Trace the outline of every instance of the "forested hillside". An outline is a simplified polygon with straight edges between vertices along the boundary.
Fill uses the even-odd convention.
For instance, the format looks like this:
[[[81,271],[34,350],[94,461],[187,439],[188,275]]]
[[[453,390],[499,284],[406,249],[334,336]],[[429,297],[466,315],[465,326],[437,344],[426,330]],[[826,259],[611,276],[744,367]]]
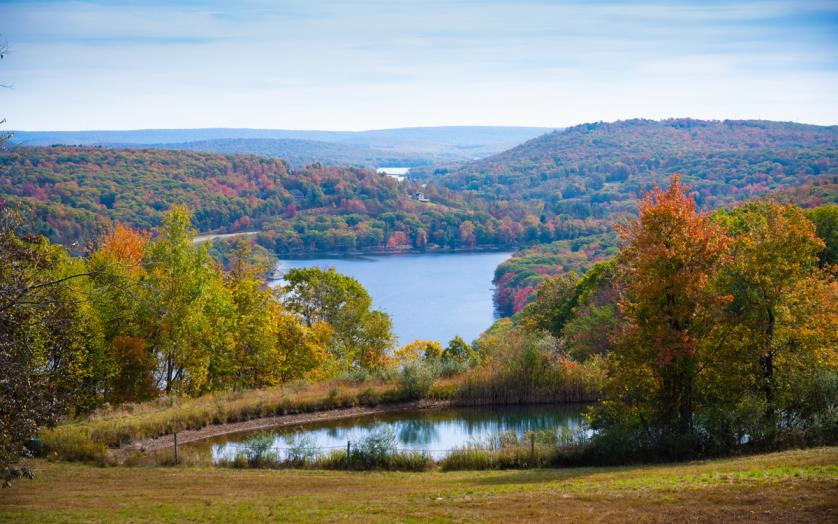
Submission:
[[[539,285],[549,278],[569,272],[583,273],[596,263],[613,257],[617,251],[616,236],[610,231],[606,233],[579,237],[572,240],[561,240],[550,243],[539,244],[519,250],[511,257],[496,268],[494,279],[495,286],[494,301],[499,311],[504,315],[510,315],[521,310],[534,295]]]
[[[159,149],[111,149],[92,147],[20,147],[0,156],[0,196],[30,211],[29,228],[65,245],[92,240],[113,219],[144,230],[158,226],[161,211],[179,203],[191,208],[199,232],[264,231],[257,240],[266,248],[285,253],[395,249],[467,249],[508,247],[569,240],[610,231],[613,223],[634,212],[639,195],[670,175],[678,172],[701,208],[711,208],[783,189],[793,201],[811,200],[810,205],[834,200],[834,193],[822,184],[838,175],[838,128],[761,121],[636,120],[603,124],[586,124],[537,138],[508,151],[427,180],[427,186],[404,184],[362,169],[312,166],[297,169],[278,159]],[[444,135],[403,129],[403,133],[351,135],[357,140],[407,138],[418,134],[418,147],[433,148],[436,141],[455,140],[454,130]],[[531,287],[531,276],[507,280],[526,284],[502,292],[510,309],[521,288]],[[565,243],[546,250],[560,252],[599,240]],[[420,190],[430,201],[421,203],[415,196]],[[257,140],[244,140],[233,144],[263,144]]]
[[[69,246],[74,243],[84,244],[100,235],[112,221],[121,221],[135,228],[152,229],[159,225],[163,210],[180,203],[194,212],[194,224],[200,232],[265,231],[258,239],[263,246],[286,253],[383,249],[473,248],[507,246],[566,238],[598,232],[600,225],[588,220],[573,220],[556,217],[540,217],[526,201],[488,207],[481,199],[466,200],[446,188],[409,186],[365,169],[324,167],[317,164],[301,169],[290,169],[284,161],[245,155],[226,155],[167,150],[53,146],[15,149],[0,156],[0,195],[27,212],[27,229]],[[410,195],[420,189],[430,201],[421,203]]]
[[[0,195],[31,210],[34,222],[29,224],[31,229],[65,244],[89,239],[98,233],[101,226],[111,220],[121,221],[138,228],[149,229],[158,225],[164,211],[176,204],[185,205],[194,211],[194,223],[199,230],[237,231],[257,228],[266,218],[296,214],[298,209],[324,208],[333,209],[353,203],[375,213],[411,207],[412,203],[402,193],[394,180],[366,171],[315,166],[291,172],[283,161],[252,156],[240,156],[143,149],[114,149],[75,147],[18,148],[0,157]]]
[[[615,213],[633,209],[634,201],[655,182],[661,182],[674,173],[681,173],[685,183],[691,187],[701,207],[715,206],[753,197],[770,190],[799,185],[817,176],[838,173],[838,126],[823,127],[790,123],[759,121],[710,121],[680,119],[663,121],[635,120],[579,125],[534,139],[503,153],[468,164],[443,176],[442,183],[453,189],[471,191],[492,199],[521,198],[543,200],[548,211],[570,214],[579,218],[611,216]]]
[[[811,181],[801,185],[787,188],[772,193],[771,196],[779,201],[794,204],[806,208],[811,208],[827,204],[833,204],[838,203],[838,174],[833,176],[819,177]]]

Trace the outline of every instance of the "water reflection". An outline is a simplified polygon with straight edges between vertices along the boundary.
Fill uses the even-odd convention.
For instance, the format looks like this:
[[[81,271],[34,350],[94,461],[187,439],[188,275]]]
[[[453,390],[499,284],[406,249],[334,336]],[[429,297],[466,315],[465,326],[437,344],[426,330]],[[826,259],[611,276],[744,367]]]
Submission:
[[[302,437],[323,453],[333,449],[345,449],[347,442],[359,442],[371,433],[387,428],[395,434],[398,448],[402,450],[423,451],[438,459],[444,456],[449,450],[476,442],[485,442],[502,433],[513,432],[520,437],[529,432],[549,431],[560,433],[564,430],[574,431],[581,427],[583,406],[577,405],[543,405],[534,406],[467,408],[395,413],[345,419],[308,425],[304,427],[281,428],[271,431],[273,438],[273,449],[280,457],[284,457],[286,450]],[[232,459],[245,449],[243,443],[253,434],[241,433],[201,442],[192,445],[203,453],[209,453],[213,460]]]
[[[429,445],[439,440],[440,436],[435,424],[432,421],[425,419],[410,420],[402,421],[397,433],[397,437],[401,445],[410,446]]]

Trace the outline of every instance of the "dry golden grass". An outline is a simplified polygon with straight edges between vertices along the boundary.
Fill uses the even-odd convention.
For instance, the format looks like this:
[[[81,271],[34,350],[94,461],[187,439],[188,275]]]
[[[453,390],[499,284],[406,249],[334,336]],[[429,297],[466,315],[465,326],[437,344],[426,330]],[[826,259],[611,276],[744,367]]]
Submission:
[[[331,382],[303,383],[287,385],[270,389],[212,393],[195,398],[167,397],[144,403],[130,404],[112,409],[102,409],[81,420],[71,421],[43,431],[41,435],[46,451],[68,460],[105,461],[105,446],[117,446],[145,438],[170,434],[174,431],[201,428],[211,424],[221,424],[292,413],[306,413],[333,409],[398,401],[402,399],[396,385],[372,382],[360,384]]]
[[[435,380],[428,391],[417,394],[395,380],[385,381],[379,378],[357,381],[345,379],[311,383],[301,381],[258,390],[213,392],[194,398],[170,396],[141,403],[102,408],[84,418],[66,421],[56,427],[43,430],[40,435],[45,454],[66,460],[108,463],[112,458],[107,448],[116,448],[130,443],[189,430],[199,430],[208,426],[241,422],[270,417],[316,412],[342,408],[398,403],[423,397],[427,400],[451,400],[463,405],[498,404],[529,402],[567,402],[592,401],[598,398],[598,377],[602,370],[598,366],[554,369],[545,382],[551,388],[532,388],[529,380],[501,373],[498,367],[473,369],[469,372]]]
[[[181,467],[177,468],[101,468],[78,464],[34,462],[37,479],[19,481],[10,489],[0,492],[0,522],[130,521],[135,522],[325,521],[332,522],[454,521],[697,522],[838,522],[838,448],[833,447],[687,464],[615,468],[439,473],[357,473],[326,471],[268,470],[237,470]]]

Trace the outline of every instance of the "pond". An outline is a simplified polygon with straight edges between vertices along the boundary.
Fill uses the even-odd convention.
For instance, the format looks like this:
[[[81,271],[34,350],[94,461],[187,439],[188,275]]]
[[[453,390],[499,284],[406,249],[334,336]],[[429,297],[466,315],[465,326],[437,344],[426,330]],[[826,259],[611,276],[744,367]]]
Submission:
[[[443,458],[450,450],[473,444],[485,444],[491,439],[505,433],[514,433],[521,439],[526,433],[548,431],[558,435],[567,431],[576,432],[582,427],[582,415],[585,405],[547,405],[459,408],[410,411],[342,419],[333,421],[316,423],[294,428],[285,427],[266,431],[273,439],[273,448],[279,458],[284,458],[289,448],[302,442],[322,453],[338,449],[346,449],[347,442],[360,443],[368,435],[391,431],[395,438],[395,445],[399,450],[423,452],[435,459]],[[233,459],[246,449],[246,442],[256,434],[264,434],[265,430],[255,433],[240,433],[210,439],[189,445],[203,455],[209,454],[214,462]]]
[[[491,325],[496,316],[493,300],[493,279],[495,268],[512,254],[506,252],[484,253],[412,254],[353,257],[279,260],[277,270],[281,274],[293,268],[308,267],[332,268],[359,281],[371,295],[375,307],[389,313],[400,345],[416,339],[438,340],[444,344],[457,335],[470,342]]]

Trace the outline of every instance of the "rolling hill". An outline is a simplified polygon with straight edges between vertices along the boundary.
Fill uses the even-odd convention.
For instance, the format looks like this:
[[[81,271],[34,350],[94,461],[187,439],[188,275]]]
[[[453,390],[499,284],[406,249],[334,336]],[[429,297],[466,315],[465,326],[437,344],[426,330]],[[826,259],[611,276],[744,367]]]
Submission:
[[[414,167],[428,164],[434,157],[416,153],[412,154],[395,151],[386,151],[348,143],[298,139],[246,138],[227,138],[175,143],[163,143],[134,146],[115,144],[102,144],[108,147],[153,148],[227,154],[250,154],[266,157],[282,159],[294,167],[304,167],[319,163],[342,167],[359,167],[373,170],[380,166],[399,166]]]
[[[149,149],[113,149],[73,146],[20,148],[0,155],[0,196],[26,210],[31,215],[30,230],[49,236],[51,240],[68,244],[91,240],[111,221],[120,221],[137,228],[148,229],[158,226],[163,213],[173,205],[185,205],[194,212],[194,225],[200,231],[238,231],[255,228],[269,218],[294,214],[305,209],[332,210],[353,201],[373,214],[416,206],[393,179],[363,170],[313,166],[304,170],[292,170],[281,160],[242,155],[229,155]]]
[[[78,146],[54,146],[46,147],[18,147],[0,155],[0,206],[4,199],[25,212],[28,231],[45,235],[53,241],[82,248],[116,220],[141,229],[153,229],[159,224],[164,212],[174,205],[185,205],[193,211],[193,222],[198,231],[220,233],[262,230],[257,239],[264,247],[283,253],[298,253],[379,250],[475,248],[518,245],[541,233],[536,217],[528,215],[522,205],[489,212],[479,200],[466,201],[448,190],[431,185],[421,188],[365,169],[332,167],[315,164],[302,169],[289,167],[284,161],[251,155],[234,155],[163,149],[120,149]],[[544,231],[545,242],[576,228],[588,233],[587,224],[570,224]],[[414,191],[422,191],[428,198],[418,199]]]
[[[20,146],[71,145],[101,145],[109,147],[148,147],[193,150],[222,153],[248,153],[284,158],[294,164],[318,162],[329,165],[351,165],[377,168],[384,162],[394,162],[399,165],[416,166],[430,163],[457,162],[481,158],[507,149],[552,130],[552,128],[491,126],[449,126],[387,129],[363,131],[330,131],[216,128],[200,129],[158,129],[115,131],[15,131],[12,142]]]
[[[299,168],[317,148],[329,148],[331,156],[354,155],[361,146],[290,139],[218,139],[190,143],[194,149],[229,148],[230,152],[246,148],[263,156],[163,149],[188,146],[160,142],[157,148],[111,148],[75,146],[19,147],[0,155],[0,196],[31,213],[30,229],[66,244],[88,242],[114,219],[141,228],[155,228],[166,208],[183,203],[195,212],[195,226],[202,232],[264,231],[259,240],[265,247],[284,253],[302,253],[391,249],[466,249],[521,246],[569,240],[574,242],[557,245],[551,252],[570,263],[578,250],[594,252],[608,242],[579,238],[610,232],[615,221],[635,210],[638,197],[655,182],[664,182],[674,173],[680,173],[702,207],[712,208],[774,191],[811,187],[812,201],[828,201],[835,193],[818,182],[838,176],[838,128],[760,121],[636,120],[622,122],[587,124],[542,136],[509,150],[433,177],[424,189],[412,182],[404,185],[365,169],[316,165]],[[418,144],[427,149],[463,135],[450,129],[436,136],[420,130],[404,131],[404,141],[419,132]],[[271,157],[283,143],[287,155],[297,155],[293,164]],[[423,191],[429,202],[420,201],[410,192]],[[387,161],[403,157],[385,153]],[[375,155],[380,151],[368,147],[364,152]]]
[[[451,189],[472,192],[491,199],[511,199],[543,200],[549,210],[574,216],[605,216],[632,209],[634,198],[655,182],[662,182],[675,173],[681,173],[684,181],[695,190],[699,204],[708,207],[731,201],[751,198],[764,192],[802,184],[815,177],[838,173],[838,126],[825,127],[781,122],[755,121],[708,121],[688,119],[661,120],[633,120],[579,125],[536,138],[502,153],[469,163],[442,176],[439,180]]]

